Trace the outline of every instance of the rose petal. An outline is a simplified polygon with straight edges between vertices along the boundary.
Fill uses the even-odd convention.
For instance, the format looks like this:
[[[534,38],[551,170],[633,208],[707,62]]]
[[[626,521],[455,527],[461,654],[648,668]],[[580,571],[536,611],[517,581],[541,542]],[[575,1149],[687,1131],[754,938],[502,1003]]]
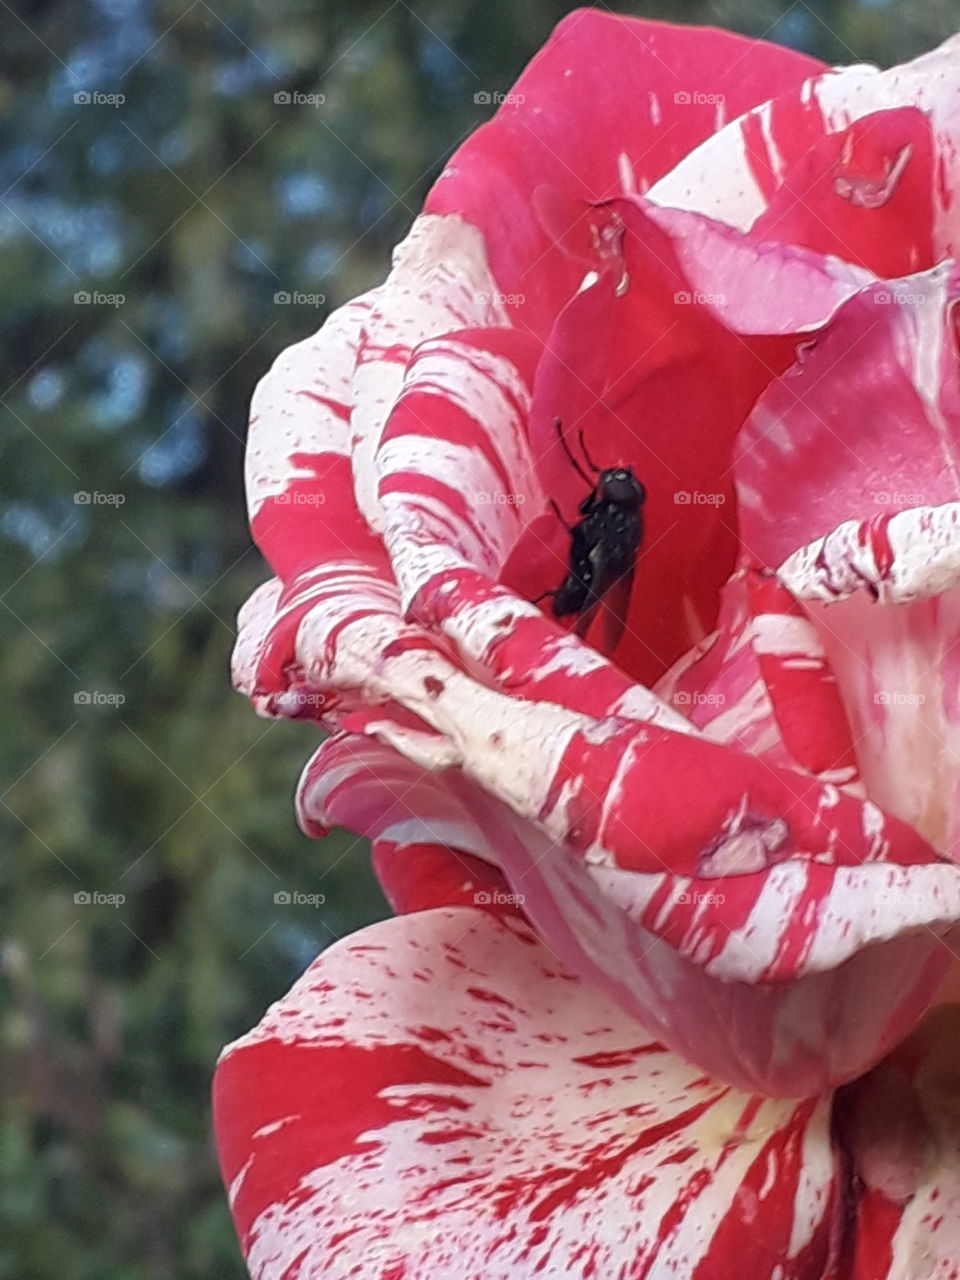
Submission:
[[[828,134],[785,172],[764,213],[754,223],[750,233],[757,237],[810,248],[860,266],[881,277],[896,277],[928,269],[937,262],[932,241],[935,218],[935,144],[930,119],[913,106],[863,115],[848,128]]]
[[[803,604],[817,629],[844,698],[864,779],[875,801],[920,829],[942,853],[955,858],[958,803],[956,780],[957,751],[956,590],[960,577],[960,387],[953,310],[960,295],[960,276],[948,265],[918,276],[873,287],[846,304],[823,335],[761,399],[740,437],[736,470],[745,542],[757,562],[778,565],[778,577]]]
[[[218,1142],[236,1224],[255,1280],[350,1274],[404,1275],[410,1280],[549,1273],[574,1276],[679,1274],[707,1280],[735,1265],[755,1276],[797,1280],[826,1273],[838,1203],[826,1101],[770,1101],[719,1086],[647,1040],[609,1004],[566,972],[524,926],[477,912],[447,909],[384,922],[330,948],[256,1030],[224,1052],[215,1086]]]
[[[960,1005],[936,1008],[883,1067],[837,1095],[835,1110],[838,1132],[861,1188],[854,1203],[853,1236],[849,1274],[853,1280],[923,1276],[954,1280],[960,1275],[960,1214],[960,1121],[956,1102],[960,1088],[956,1066],[960,1044]]]
[[[698,298],[730,328],[740,334],[799,334],[822,327],[846,300],[876,279],[873,273],[834,257],[792,244],[765,238],[755,231],[744,233],[695,212],[659,207],[649,200],[643,206],[650,220],[668,234],[692,298]]]
[[[517,538],[525,514],[544,505],[544,499],[532,461],[526,432],[532,379],[541,348],[529,335],[504,328],[452,333],[422,344],[407,367],[403,390],[391,412],[376,455],[385,540],[406,607],[433,575],[465,564],[495,578]]]
[[[488,247],[480,231],[457,214],[439,216],[428,213],[418,216],[406,239],[395,249],[393,267],[366,319],[352,382],[351,444],[357,505],[373,530],[382,530],[376,458],[387,417],[400,392],[413,349],[426,340],[471,327],[494,328],[509,324],[498,284],[491,274],[487,259]]]
[[[951,263],[908,279],[874,285],[846,303],[826,330],[803,351],[796,365],[762,396],[738,439],[735,468],[744,543],[757,563],[776,566],[790,554],[847,521],[876,521],[876,531],[864,548],[883,542],[887,517],[906,507],[932,506],[960,499],[960,382],[952,311],[960,295],[960,273]]]
[[[901,66],[882,72],[867,66],[855,66],[822,75],[797,88],[792,87],[727,125],[690,153],[648,191],[649,198],[659,204],[704,214],[747,232],[768,208],[787,178],[817,146],[829,148],[822,138],[847,131],[854,122],[887,109],[915,107],[929,116],[936,161],[931,261],[954,256],[960,227],[952,194],[960,181],[960,101],[956,92],[960,78],[960,44],[955,36],[935,50]],[[851,195],[835,193],[830,218],[842,213]],[[891,145],[890,164],[896,165],[898,148]],[[915,210],[918,224],[927,222],[922,212]]]
[[[824,782],[842,785],[847,794],[866,795],[860,785],[849,723],[819,635],[796,600],[776,577],[744,569],[737,572],[725,586],[717,632],[687,656],[655,688],[660,697],[683,711],[708,739],[742,749],[774,766],[812,774]]]
[[[358,516],[349,491],[340,480],[349,461],[350,441],[351,386],[362,329],[378,294],[374,290],[333,312],[318,332],[283,351],[254,393],[246,455],[247,496],[254,539],[274,569],[286,581],[311,568],[332,543],[348,555],[377,556],[376,544]]]
[[[588,867],[566,847],[552,844],[532,827],[506,818],[501,809],[488,803],[482,809],[485,829],[500,850],[503,869],[543,939],[581,976],[596,985],[659,1040],[717,1078],[773,1096],[815,1095],[857,1076],[878,1062],[911,1028],[928,1007],[952,956],[942,940],[960,919],[960,870],[952,866],[836,868],[788,861],[760,876],[729,876],[710,879],[630,874]]]
[[[960,620],[960,591],[954,589],[936,598],[892,606],[877,605],[862,594],[830,606],[807,604],[847,704],[865,784],[877,802],[921,831],[941,854],[960,862],[960,788],[957,771],[960,760],[960,659],[956,644]]]
[[[631,191],[644,191],[726,121],[822,70],[822,64],[791,50],[714,29],[687,28],[584,9],[564,18],[513,88],[497,115],[459,147],[427,199],[428,212],[460,214],[483,232],[494,277],[521,324],[545,338],[558,312],[578,287],[582,273],[540,217],[534,192],[546,186],[587,204]],[[632,86],[626,104],[623,86]]]

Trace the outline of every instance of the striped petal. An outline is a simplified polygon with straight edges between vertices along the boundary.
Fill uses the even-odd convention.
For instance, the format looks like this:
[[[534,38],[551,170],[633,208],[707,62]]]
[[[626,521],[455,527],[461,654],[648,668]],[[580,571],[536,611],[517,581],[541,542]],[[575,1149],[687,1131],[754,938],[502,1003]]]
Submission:
[[[855,1179],[850,1198],[852,1239],[843,1276],[853,1280],[954,1280],[960,1276],[960,1132],[957,1114],[957,1063],[960,1046],[960,1005],[954,1003],[937,1008],[883,1065],[837,1095],[834,1114],[837,1134]]]
[[[648,191],[649,198],[661,205],[700,213],[745,232],[754,227],[785,242],[808,243],[856,263],[870,245],[870,268],[879,272],[892,263],[884,255],[905,255],[908,271],[920,270],[955,254],[960,230],[953,193],[960,178],[960,41],[954,36],[938,49],[885,72],[869,66],[855,66],[814,77],[798,88],[791,87],[727,125],[690,153]],[[906,242],[890,246],[876,228],[906,232]],[[795,197],[804,180],[808,183],[809,207],[805,212]],[[891,274],[904,272],[896,256]],[[814,214],[827,225],[814,231]],[[866,210],[880,215],[865,221],[860,215]],[[870,227],[865,245],[863,227]]]
[[[847,303],[792,370],[763,396],[740,437],[736,470],[745,541],[760,562],[777,566],[780,579],[805,609],[840,688],[850,721],[859,767],[871,797],[921,830],[941,853],[955,859],[960,805],[956,779],[960,748],[955,642],[960,596],[960,378],[953,312],[960,297],[958,269],[948,263],[933,271],[871,287]]]
[[[517,914],[518,904],[497,865],[498,857],[473,815],[438,773],[427,771],[392,748],[365,734],[342,734],[329,738],[312,757],[302,775],[296,796],[300,826],[307,834],[321,836],[334,824],[362,834],[372,841],[374,869],[389,900],[398,913],[449,905],[470,905]]]
[[[215,1087],[218,1144],[238,1233],[254,1280],[360,1275],[459,1280],[478,1274],[500,1280],[537,1275],[718,1279],[736,1265],[759,1277],[805,1280],[826,1275],[835,1256],[839,1210],[839,1168],[829,1137],[830,1101],[778,1101],[751,1096],[711,1080],[640,1035],[636,1026],[570,973],[520,922],[457,908],[401,917],[364,931],[328,950],[255,1030],[224,1052]]]
[[[567,15],[519,79],[497,114],[455,153],[427,199],[428,212],[461,215],[483,232],[500,294],[520,325],[545,338],[582,279],[583,269],[560,246],[542,197],[556,191],[587,214],[587,205],[629,192],[645,191],[726,122],[824,70],[823,64],[794,51],[714,29],[695,29],[619,16],[590,7]]]

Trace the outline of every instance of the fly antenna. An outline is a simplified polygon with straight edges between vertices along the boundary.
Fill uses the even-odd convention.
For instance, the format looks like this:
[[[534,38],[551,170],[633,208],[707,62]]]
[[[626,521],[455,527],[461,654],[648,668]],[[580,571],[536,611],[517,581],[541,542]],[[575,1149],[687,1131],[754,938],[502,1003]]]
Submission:
[[[599,474],[601,470],[592,460],[586,446],[583,428],[579,428],[579,442],[584,456],[589,465],[595,473]]]
[[[572,465],[584,481],[592,488],[596,485],[595,479],[587,475],[578,461],[573,454],[564,434],[560,417],[554,417],[554,423],[560,442]],[[581,447],[583,444],[583,433],[581,428],[580,435]]]

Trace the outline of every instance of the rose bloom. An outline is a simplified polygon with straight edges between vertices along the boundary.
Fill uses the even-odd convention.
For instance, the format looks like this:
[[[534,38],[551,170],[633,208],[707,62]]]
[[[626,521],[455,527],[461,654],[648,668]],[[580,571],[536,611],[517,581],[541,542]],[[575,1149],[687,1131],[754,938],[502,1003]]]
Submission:
[[[299,784],[299,820],[311,834],[335,823],[371,837],[376,870],[399,915],[331,946],[251,1033],[224,1051],[215,1085],[216,1130],[234,1218],[256,1280],[592,1277],[942,1279],[960,1276],[960,894],[955,848],[960,806],[960,376],[956,322],[960,285],[960,40],[894,70],[828,69],[804,55],[715,30],[682,28],[581,10],[565,19],[494,115],[449,161],[381,286],[336,311],[319,332],[283,353],[253,398],[247,484],[255,538],[277,575],[243,607],[234,678],[262,715],[312,718],[328,733]],[[622,637],[611,601],[557,618],[551,597],[569,572],[572,536],[603,470],[628,467],[646,490],[643,537],[620,545],[636,563]],[[612,534],[591,543],[600,578]]]

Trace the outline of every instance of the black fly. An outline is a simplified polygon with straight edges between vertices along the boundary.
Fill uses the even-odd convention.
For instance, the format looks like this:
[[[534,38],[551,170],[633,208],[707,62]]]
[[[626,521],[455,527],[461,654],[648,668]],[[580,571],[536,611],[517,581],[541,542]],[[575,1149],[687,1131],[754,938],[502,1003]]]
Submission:
[[[579,505],[580,518],[570,529],[571,543],[567,576],[556,590],[544,594],[553,596],[553,612],[557,619],[579,614],[575,630],[580,637],[586,634],[600,607],[604,605],[604,643],[608,652],[614,648],[623,631],[636,561],[643,537],[643,507],[646,497],[646,490],[629,467],[601,469],[589,458],[581,430],[580,445],[585,459],[595,474],[595,478],[589,477],[571,451],[562,429],[561,421],[558,417],[554,422],[561,443],[573,466],[592,490]]]

